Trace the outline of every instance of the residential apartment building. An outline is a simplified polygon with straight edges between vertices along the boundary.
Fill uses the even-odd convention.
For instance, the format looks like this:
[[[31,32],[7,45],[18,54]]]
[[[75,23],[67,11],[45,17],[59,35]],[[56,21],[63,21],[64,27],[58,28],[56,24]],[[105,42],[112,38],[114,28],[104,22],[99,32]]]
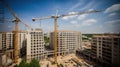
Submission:
[[[64,55],[70,53],[74,53],[77,49],[81,49],[81,36],[82,36],[80,32],[74,31],[70,31],[60,30],[58,31],[57,32],[57,48],[58,56],[60,54]],[[54,32],[51,32],[50,35],[50,46],[53,50],[54,46]]]
[[[38,30],[28,31],[19,31],[18,36],[18,43],[19,49],[18,47],[19,51],[19,55],[20,57],[26,54],[26,58],[28,61],[34,58],[38,59],[39,60],[44,58],[44,35],[42,30],[40,30],[36,29]],[[10,56],[8,57],[11,57],[12,60],[14,56],[13,54],[14,52],[13,53],[14,47],[14,32],[8,32],[4,33],[6,32],[1,32],[0,35],[0,51],[2,55],[4,51],[5,52],[10,52],[6,54]]]
[[[38,60],[44,59],[45,55],[44,57],[44,35],[42,30],[36,29],[38,30],[29,31],[27,34],[27,47],[26,54],[27,52],[26,57],[27,62],[30,62],[32,58],[33,59],[34,58]]]
[[[11,32],[6,32],[8,33],[1,32],[0,35],[0,43],[1,41],[0,46],[1,46],[0,50],[3,51],[11,49],[13,49],[13,33]]]
[[[3,57],[1,56],[5,54],[7,57],[8,58],[12,60],[13,58],[14,60],[14,54],[13,56],[14,52],[13,49],[14,51],[14,31],[12,32],[0,32],[0,57]],[[19,51],[19,55],[20,57],[26,54],[26,31],[19,31],[18,36],[18,44],[19,48],[18,46]],[[7,65],[7,62],[6,63]]]
[[[111,67],[109,66],[120,67],[120,33],[117,34],[104,34],[94,35],[92,39],[92,45],[91,43],[92,47],[92,52],[91,52],[93,59],[94,59],[98,60],[96,61],[104,65],[106,67],[107,66]]]
[[[14,46],[14,32],[8,32],[4,33],[6,32],[1,32],[0,35],[0,41],[1,43],[0,44],[1,48],[0,46],[0,51],[2,51],[13,50]],[[19,31],[18,36],[18,42],[19,50],[19,54],[20,56],[24,54],[25,54],[26,40],[26,31]]]

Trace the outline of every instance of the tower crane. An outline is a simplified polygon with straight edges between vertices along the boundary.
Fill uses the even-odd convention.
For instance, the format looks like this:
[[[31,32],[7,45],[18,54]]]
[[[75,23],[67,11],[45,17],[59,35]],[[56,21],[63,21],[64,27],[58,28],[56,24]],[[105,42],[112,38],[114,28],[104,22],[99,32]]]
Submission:
[[[31,29],[32,31],[33,29],[32,28],[20,19],[12,9],[13,8],[9,8],[11,7],[5,2],[6,1],[0,0],[4,6],[8,9],[10,13],[14,16],[15,20],[11,21],[15,23],[15,27],[14,36],[15,34],[14,39],[14,62],[17,63],[18,61],[19,56],[18,53],[19,55],[18,50],[19,52],[18,47],[18,23],[20,22],[26,26],[27,27]]]
[[[87,14],[92,13],[101,12],[96,10],[92,10],[90,11],[83,12],[79,12],[72,14],[66,14],[60,15],[50,16],[38,18],[34,18],[32,19],[33,21],[38,20],[43,20],[51,18],[55,19],[54,20],[54,60],[56,64],[57,62],[57,20],[58,18],[62,18],[66,16],[72,16],[76,15]]]

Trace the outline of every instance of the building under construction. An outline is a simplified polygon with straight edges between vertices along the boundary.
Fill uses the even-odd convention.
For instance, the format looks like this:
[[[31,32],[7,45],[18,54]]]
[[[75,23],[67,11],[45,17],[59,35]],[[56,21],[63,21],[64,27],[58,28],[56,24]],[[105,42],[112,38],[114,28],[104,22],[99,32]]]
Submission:
[[[9,61],[7,65],[9,65],[9,63],[13,63],[14,55],[14,32],[1,32],[0,35],[0,53],[1,57],[4,55],[6,55],[6,57],[8,60],[12,60],[10,62]],[[25,56],[26,52],[26,31],[19,31],[18,36],[18,42],[19,46],[18,44],[19,48],[18,47],[19,50],[19,55],[20,57]],[[1,65],[2,63],[2,58],[1,60]],[[5,60],[5,59],[4,58],[4,60]],[[7,64],[7,61],[6,62]]]
[[[80,32],[76,31],[64,30],[60,30],[58,31],[57,32],[57,53],[58,51],[57,55],[64,55],[72,53],[75,53],[77,49],[81,49],[81,45],[82,41],[81,36],[82,36]],[[53,50],[54,48],[54,40],[53,42],[54,38],[54,34],[52,31],[50,34],[50,46]]]
[[[120,67],[120,33],[113,34],[109,33],[108,34],[104,34],[94,35],[92,39],[92,51],[91,49],[92,53],[91,51],[91,57],[95,60],[93,61],[100,63],[98,64],[105,66],[103,67],[108,67],[106,66],[111,67],[111,66],[114,67]]]
[[[27,32],[27,36],[26,34],[27,38],[27,44],[25,45],[27,45],[26,49],[27,47],[26,54],[26,58],[27,62],[29,62],[34,58],[38,60],[41,60],[45,58],[44,51],[44,43],[45,45],[44,39],[44,35],[42,29],[38,29],[36,30],[35,30]]]
[[[28,62],[32,61],[30,60],[34,58],[36,59],[39,60],[46,59],[44,58],[49,56],[50,55],[54,56],[52,55],[54,55],[54,51],[52,50],[47,50],[45,49],[44,44],[45,46],[44,38],[44,34],[42,30],[40,29],[35,29],[37,30],[27,31],[19,31],[18,41],[19,49],[19,56],[21,57],[26,55],[26,61]],[[60,55],[65,55],[70,53],[74,53],[76,50],[77,49],[81,49],[81,33],[76,31],[68,31],[62,30],[64,31],[58,31],[57,36],[57,51],[58,49],[57,54]],[[1,48],[0,46],[0,50],[3,54],[3,52],[7,52],[7,55],[6,53],[7,57],[9,57],[13,62],[14,54],[13,56],[14,51],[13,53],[14,45],[14,33],[12,32],[8,32],[6,33],[0,33],[0,42],[1,40],[0,44]],[[51,31],[50,38],[50,45],[51,49],[53,49],[52,45],[53,47],[54,43],[53,45],[53,34]]]
[[[15,23],[14,37],[13,41],[14,39],[13,43],[14,41],[14,51],[13,49],[14,53],[14,61],[17,65],[19,56],[19,49],[20,51],[19,46],[19,41],[18,43],[19,39],[18,41],[19,36],[18,32],[19,34],[19,30],[18,26],[19,22],[20,22],[26,26],[27,27],[31,29],[32,29],[32,28],[20,19],[16,14],[10,7],[7,3],[2,0],[1,2],[2,2],[4,6],[8,9],[10,13],[14,16],[15,20],[11,21]],[[40,20],[52,18],[54,19],[54,60],[56,64],[57,62],[57,50],[58,52],[61,51],[56,49],[58,49],[57,46],[58,48],[57,41],[60,41],[58,40],[57,39],[57,25],[58,27],[57,22],[58,18],[62,18],[66,16],[71,16],[85,14],[94,13],[99,12],[101,11],[93,10],[92,11],[80,12],[78,12],[74,14],[68,14],[58,15],[56,14],[55,16],[51,16],[40,18],[34,18],[33,21],[38,20]],[[69,51],[71,54],[72,50],[75,50],[79,48],[78,44],[79,46],[80,44],[79,43],[79,39],[80,41],[82,40],[78,38],[78,40],[77,40],[74,42],[70,44],[72,45],[68,45],[70,46],[65,48],[65,50],[63,48],[63,51],[67,51]],[[38,55],[35,51],[36,51],[34,47],[34,50],[30,48],[29,49],[29,50],[33,50],[36,54],[33,56],[39,58],[41,57],[38,57],[42,55]],[[34,57],[32,56],[28,54],[29,57],[26,58],[28,58]],[[33,52],[29,51],[31,52],[27,52],[31,54]],[[36,46],[35,44],[37,44],[35,43],[33,44]],[[75,44],[73,45],[72,46],[73,43]],[[29,33],[28,31],[27,33]],[[73,38],[72,40],[74,40]],[[30,40],[29,42],[31,42]],[[67,43],[66,41],[65,43]],[[74,43],[76,42],[78,43]],[[63,47],[63,45],[61,46]],[[59,47],[61,47],[60,45]],[[38,50],[37,52],[39,52]],[[29,60],[31,59],[27,59]],[[38,41],[37,43],[38,44]],[[58,43],[59,45],[59,42]],[[71,49],[68,49],[69,48]],[[67,48],[67,50],[66,49]]]

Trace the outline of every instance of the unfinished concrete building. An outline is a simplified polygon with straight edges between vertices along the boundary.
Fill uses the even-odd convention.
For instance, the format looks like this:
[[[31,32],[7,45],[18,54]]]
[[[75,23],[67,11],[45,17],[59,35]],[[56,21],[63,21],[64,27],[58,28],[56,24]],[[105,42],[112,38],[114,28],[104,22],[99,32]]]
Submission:
[[[30,60],[34,58],[38,60],[44,59],[44,35],[42,30],[32,30],[34,31],[29,31],[27,34],[27,47],[26,54],[27,52],[26,58],[27,62],[28,62],[32,61]]]
[[[63,55],[71,53],[76,53],[74,52],[78,49],[81,49],[81,33],[76,31],[70,31],[60,30],[58,31],[57,32],[57,51],[58,55],[61,54],[59,55]],[[53,50],[54,46],[54,34],[52,31],[50,34],[50,46]]]
[[[14,60],[14,55],[13,57],[14,51],[13,52],[14,48],[14,32],[0,32],[0,51],[1,57],[4,53],[7,57],[7,58],[12,60],[13,58]],[[25,55],[26,53],[26,31],[19,31],[18,36],[18,41],[19,51],[19,55],[20,57]]]
[[[120,34],[101,34],[99,35],[94,35],[92,41],[92,52],[91,52],[93,59],[96,59],[97,61],[98,62],[105,66],[105,65],[108,66],[120,67],[120,63],[119,65],[120,59]]]

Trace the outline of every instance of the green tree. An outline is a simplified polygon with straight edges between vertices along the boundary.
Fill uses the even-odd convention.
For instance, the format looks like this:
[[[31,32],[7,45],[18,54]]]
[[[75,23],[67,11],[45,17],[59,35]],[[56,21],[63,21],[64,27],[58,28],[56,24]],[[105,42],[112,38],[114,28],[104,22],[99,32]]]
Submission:
[[[30,67],[30,64],[28,63],[26,63],[26,67]]]
[[[13,66],[16,67],[20,67],[17,65]]]
[[[49,38],[45,36],[44,37],[45,43],[49,43]]]
[[[32,59],[30,63],[26,63],[26,61],[24,60],[21,61],[19,65],[15,65],[14,67],[40,67],[39,62],[38,60],[34,59]]]
[[[39,62],[38,60],[34,59],[32,59],[29,66],[32,67],[40,67]]]
[[[22,60],[19,65],[19,67],[26,67],[26,63],[25,60]]]

